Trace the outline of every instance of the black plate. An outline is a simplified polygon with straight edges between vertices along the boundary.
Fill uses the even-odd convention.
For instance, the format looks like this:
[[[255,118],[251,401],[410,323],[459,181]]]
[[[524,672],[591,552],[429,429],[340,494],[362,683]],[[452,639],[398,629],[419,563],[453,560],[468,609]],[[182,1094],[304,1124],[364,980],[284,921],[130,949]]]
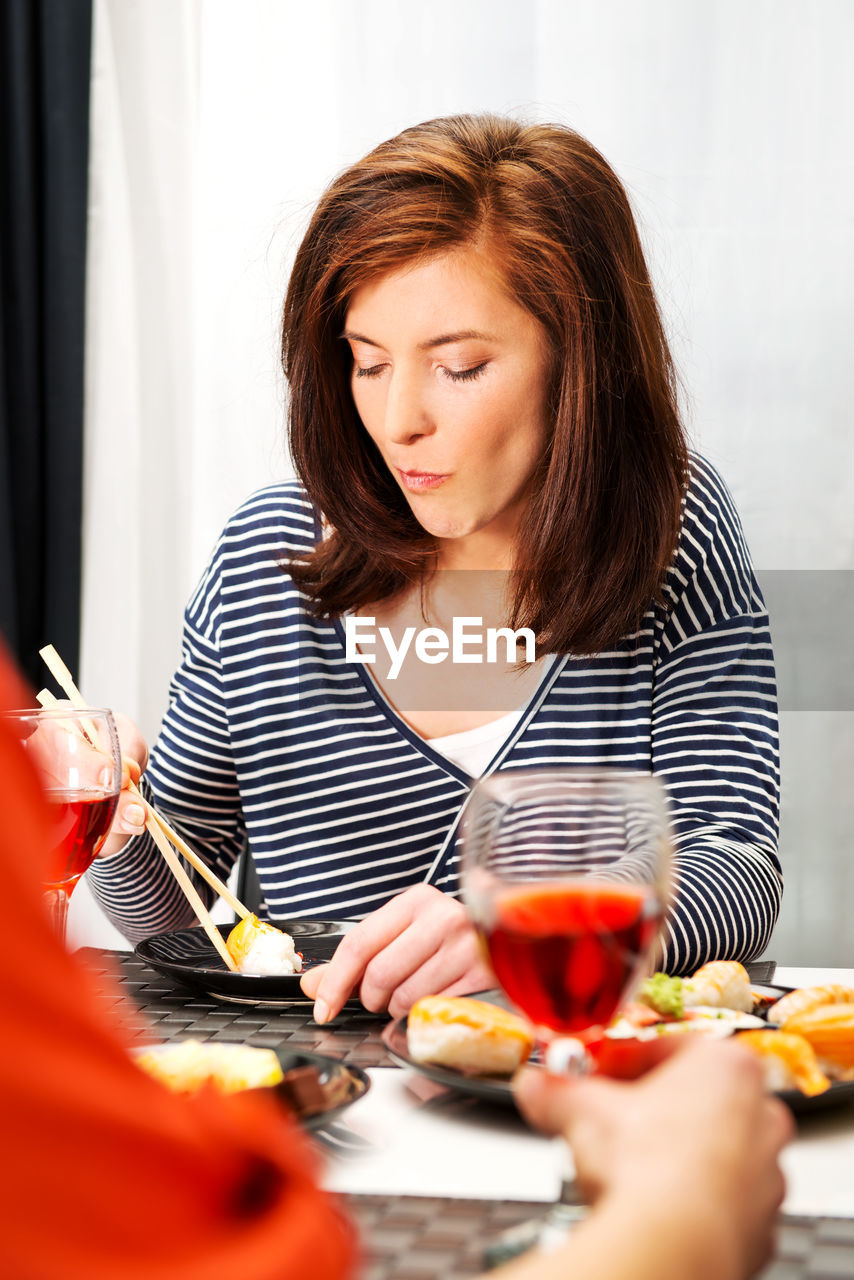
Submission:
[[[204,931],[197,926],[182,930],[155,935],[137,944],[135,954],[156,971],[176,980],[188,987],[229,1003],[276,1006],[297,1003],[311,1003],[301,990],[299,974],[254,976],[229,971]],[[329,960],[353,920],[304,919],[274,920],[275,925],[293,936],[304,963],[304,971]],[[220,933],[226,939],[234,924],[217,926]]]
[[[406,1033],[406,1018],[402,1017],[388,1024],[382,1031],[382,1039],[391,1057],[400,1065],[416,1071],[438,1084],[476,1098],[508,1106],[515,1106],[511,1079],[507,1077],[468,1075],[450,1067],[416,1062],[409,1056]],[[808,1096],[797,1090],[781,1090],[776,1095],[796,1114],[805,1114],[854,1102],[854,1081],[832,1083],[830,1088],[818,1095]],[[477,993],[477,998],[510,1007],[502,992]],[[753,985],[755,990],[773,991],[780,996],[787,993],[790,988]],[[540,1066],[536,1050],[528,1065]]]
[[[312,1130],[322,1128],[334,1120],[349,1106],[367,1093],[370,1087],[370,1080],[365,1071],[358,1067],[329,1056],[276,1049],[276,1053],[285,1072],[295,1067],[312,1065],[317,1068],[320,1085],[329,1097],[329,1106],[322,1112],[314,1115],[299,1117],[300,1125]],[[280,1086],[272,1086],[274,1094],[280,1091]],[[284,1105],[288,1106],[287,1101],[283,1099]]]

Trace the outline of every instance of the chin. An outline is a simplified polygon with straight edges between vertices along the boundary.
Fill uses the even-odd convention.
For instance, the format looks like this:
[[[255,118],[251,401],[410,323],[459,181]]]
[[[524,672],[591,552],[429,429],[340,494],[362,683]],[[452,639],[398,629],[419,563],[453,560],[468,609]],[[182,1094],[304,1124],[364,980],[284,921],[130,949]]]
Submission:
[[[413,508],[413,513],[421,526],[427,533],[436,538],[450,540],[463,538],[478,531],[482,527],[482,523],[478,521],[468,521],[450,516],[444,518],[434,513],[427,513],[424,518],[418,511]]]

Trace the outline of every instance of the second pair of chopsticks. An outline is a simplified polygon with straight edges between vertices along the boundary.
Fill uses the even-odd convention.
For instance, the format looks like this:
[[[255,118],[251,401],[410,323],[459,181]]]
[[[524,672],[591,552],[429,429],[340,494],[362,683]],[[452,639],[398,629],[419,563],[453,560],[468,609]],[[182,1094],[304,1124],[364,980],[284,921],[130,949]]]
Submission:
[[[173,844],[189,863],[239,917],[244,918],[250,914],[249,909],[245,906],[144,797],[131,780],[129,790],[140,800],[146,814],[146,828],[192,907],[200,923],[220,956],[231,971],[237,972],[237,967],[226,947],[223,939],[196,889],[173,850]],[[53,646],[49,645],[40,650],[40,655],[75,709],[84,711],[89,709],[66,666]],[[37,696],[41,705],[47,708],[58,708],[58,702],[48,690],[42,690]],[[90,736],[94,739],[94,725]]]

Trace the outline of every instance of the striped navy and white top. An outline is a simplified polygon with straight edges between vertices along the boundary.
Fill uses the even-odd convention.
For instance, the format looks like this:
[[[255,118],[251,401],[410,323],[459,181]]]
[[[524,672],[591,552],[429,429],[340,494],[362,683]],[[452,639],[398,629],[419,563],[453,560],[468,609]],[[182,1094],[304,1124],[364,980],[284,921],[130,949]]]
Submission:
[[[282,556],[314,546],[321,532],[318,518],[298,481],[266,488],[251,497],[229,521],[186,611],[182,661],[171,686],[169,706],[144,779],[151,800],[225,879],[248,838],[270,916],[362,917],[404,889],[424,881],[455,895],[458,887],[455,835],[472,778],[398,718],[362,665],[346,661],[342,625],[315,619],[281,564]],[[559,765],[614,766],[658,774],[668,789],[675,831],[679,891],[669,933],[667,962],[672,972],[688,971],[711,958],[749,959],[764,951],[779,911],[782,884],[777,852],[779,781],[775,677],[767,616],[731,497],[710,464],[695,457],[678,546],[665,588],[666,605],[651,607],[638,634],[593,657],[564,656],[546,665],[541,684],[485,771]],[[192,922],[185,899],[146,834],[90,869],[90,884],[110,917],[131,941]]]

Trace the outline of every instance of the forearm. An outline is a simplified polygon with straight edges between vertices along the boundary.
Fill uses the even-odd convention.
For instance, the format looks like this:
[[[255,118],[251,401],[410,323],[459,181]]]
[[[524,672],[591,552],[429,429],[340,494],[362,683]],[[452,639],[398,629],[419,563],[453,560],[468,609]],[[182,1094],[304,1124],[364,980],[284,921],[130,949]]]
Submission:
[[[779,913],[782,894],[782,880],[771,851],[747,839],[739,840],[699,833],[685,841],[677,852],[676,865],[677,896],[666,928],[661,966],[671,973],[690,973],[711,959],[733,959],[745,962],[761,954],[767,946]]]
[[[90,888],[104,913],[129,942],[135,943],[156,933],[178,929],[193,924],[195,917],[193,911],[150,836],[146,835],[129,841],[122,851],[110,858],[97,859],[89,873]],[[204,900],[209,899],[210,891],[202,885],[194,872],[190,872]]]
[[[573,1229],[565,1242],[551,1254],[534,1251],[492,1273],[499,1280],[598,1280],[686,1280],[738,1280],[745,1272],[725,1226],[701,1200],[693,1205],[683,1201],[669,1202],[654,1190],[645,1203],[639,1196],[613,1197],[600,1201],[587,1219]]]

